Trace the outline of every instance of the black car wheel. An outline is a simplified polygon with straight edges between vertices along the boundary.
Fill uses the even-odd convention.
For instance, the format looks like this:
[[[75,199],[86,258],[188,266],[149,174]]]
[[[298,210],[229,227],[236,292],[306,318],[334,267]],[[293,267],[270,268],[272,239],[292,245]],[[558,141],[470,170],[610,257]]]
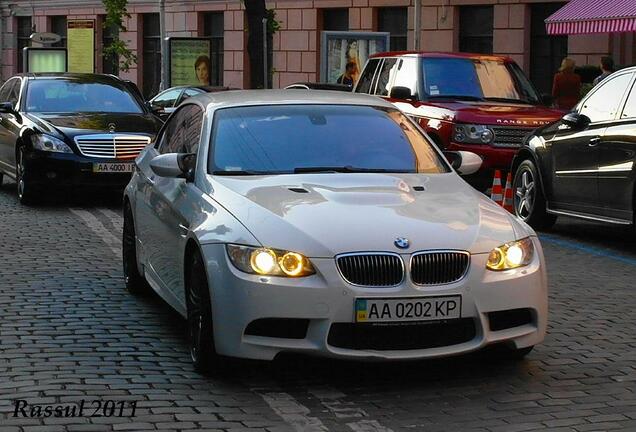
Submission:
[[[132,211],[129,204],[127,202],[124,207],[123,233],[122,240],[122,254],[124,279],[127,290],[133,294],[148,294],[151,290],[145,278],[139,273],[136,252],[136,236]]]
[[[206,374],[214,371],[218,371],[221,366],[221,358],[216,354],[213,333],[213,323],[209,288],[203,260],[201,254],[197,251],[191,255],[186,271],[186,294],[187,320],[191,359],[197,372]]]
[[[515,214],[534,228],[539,229],[546,229],[551,227],[556,221],[556,216],[546,213],[546,202],[540,187],[538,174],[534,162],[528,159],[523,161],[519,166],[515,174],[513,184],[514,195],[513,200]]]
[[[18,148],[16,159],[16,178],[18,198],[21,204],[29,205],[36,204],[39,198],[33,184],[31,183],[27,166],[24,147],[22,146]]]

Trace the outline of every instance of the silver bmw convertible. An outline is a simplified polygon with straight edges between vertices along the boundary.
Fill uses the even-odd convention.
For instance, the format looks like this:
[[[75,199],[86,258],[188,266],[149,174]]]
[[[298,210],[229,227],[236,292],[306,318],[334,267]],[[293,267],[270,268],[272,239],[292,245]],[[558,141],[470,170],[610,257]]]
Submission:
[[[460,175],[477,171],[482,160],[468,152],[442,153],[414,122],[390,104],[376,97],[325,91],[232,91],[189,98],[168,120],[154,142],[140,154],[124,197],[123,264],[126,286],[133,294],[152,289],[188,320],[191,357],[197,370],[206,372],[226,356],[270,360],[283,351],[359,359],[411,359],[440,357],[470,352],[492,344],[502,344],[511,356],[522,357],[544,338],[547,320],[547,278],[541,246],[533,229],[464,183]]]

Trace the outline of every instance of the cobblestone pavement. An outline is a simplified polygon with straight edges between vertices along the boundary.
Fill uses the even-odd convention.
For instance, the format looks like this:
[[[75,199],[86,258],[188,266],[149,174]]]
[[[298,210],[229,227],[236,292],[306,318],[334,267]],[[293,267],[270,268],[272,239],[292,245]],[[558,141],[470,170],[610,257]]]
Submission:
[[[50,204],[33,209],[18,205],[12,183],[0,187],[0,431],[138,431],[145,430],[316,431],[528,431],[532,430],[579,431],[636,430],[636,301],[634,281],[636,272],[636,245],[624,232],[595,224],[563,220],[549,233],[542,234],[550,278],[550,324],[548,338],[521,363],[496,362],[484,355],[396,364],[362,363],[288,356],[273,363],[239,361],[227,377],[205,378],[191,371],[185,336],[185,322],[156,297],[133,297],[125,292],[120,267],[121,209],[116,198],[105,202]],[[82,417],[32,419],[12,416],[18,398],[32,405],[73,404],[86,400]],[[89,417],[97,406],[99,400],[104,414],[113,404],[124,416]],[[131,417],[133,401],[137,401],[135,415]]]

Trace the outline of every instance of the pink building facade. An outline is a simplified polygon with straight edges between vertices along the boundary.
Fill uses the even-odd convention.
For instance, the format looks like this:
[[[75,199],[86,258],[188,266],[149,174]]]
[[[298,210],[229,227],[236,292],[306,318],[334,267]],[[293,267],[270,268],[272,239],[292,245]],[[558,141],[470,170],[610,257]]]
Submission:
[[[560,36],[554,37],[545,35],[544,19],[566,2],[560,1],[511,0],[421,0],[421,23],[420,48],[429,51],[476,51],[507,55],[514,58],[540,89],[545,91],[557,66],[565,55],[572,57],[580,64],[597,64],[602,55],[612,55],[619,65],[636,63],[636,38],[634,34]],[[274,10],[281,29],[273,36],[273,86],[277,88],[299,81],[320,81],[321,30],[390,31],[393,48],[414,49],[414,0],[280,0],[267,3]],[[166,0],[166,36],[214,36],[218,42],[219,68],[215,84],[243,88],[249,83],[248,69],[246,19],[242,2],[235,0]],[[2,48],[1,76],[3,80],[20,71],[20,49],[27,43],[30,31],[62,33],[67,19],[94,19],[96,23],[95,46],[95,72],[107,72],[112,69],[102,57],[102,46],[108,36],[102,26],[105,12],[100,0],[0,0],[0,44]],[[154,92],[158,73],[158,0],[129,0],[130,18],[126,20],[127,31],[119,35],[137,56],[138,61],[130,70],[118,74],[135,82],[147,93]]]

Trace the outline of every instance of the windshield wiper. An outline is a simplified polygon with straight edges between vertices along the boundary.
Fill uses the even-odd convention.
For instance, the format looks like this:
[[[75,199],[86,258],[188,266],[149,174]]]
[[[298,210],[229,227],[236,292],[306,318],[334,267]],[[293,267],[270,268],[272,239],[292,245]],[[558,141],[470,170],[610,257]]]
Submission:
[[[248,170],[216,170],[211,172],[213,175],[228,176],[255,175],[259,175],[278,174],[279,172],[264,171]]]
[[[468,95],[445,95],[439,94],[441,95],[427,95],[426,97],[429,99],[454,99],[458,100],[477,101],[481,101],[485,100],[481,97]]]
[[[486,97],[485,100],[490,101],[504,102],[517,103],[530,103],[529,100],[525,99],[504,98],[502,97]]]
[[[294,169],[293,173],[319,173],[328,172],[351,173],[414,173],[415,171],[406,169],[402,170],[392,169],[372,168],[368,168],[354,167],[350,165],[345,166],[334,166],[312,167],[299,167]]]

